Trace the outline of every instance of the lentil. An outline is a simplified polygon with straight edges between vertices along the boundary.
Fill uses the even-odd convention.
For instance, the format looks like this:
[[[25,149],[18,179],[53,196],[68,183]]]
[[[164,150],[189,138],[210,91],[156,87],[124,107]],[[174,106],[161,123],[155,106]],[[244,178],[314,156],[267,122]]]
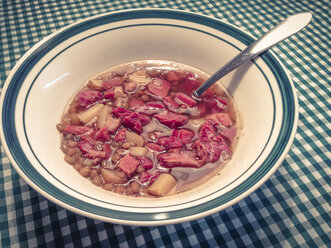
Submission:
[[[85,166],[84,167],[80,169],[80,174],[84,177],[89,177],[91,169],[89,168],[91,167]]]

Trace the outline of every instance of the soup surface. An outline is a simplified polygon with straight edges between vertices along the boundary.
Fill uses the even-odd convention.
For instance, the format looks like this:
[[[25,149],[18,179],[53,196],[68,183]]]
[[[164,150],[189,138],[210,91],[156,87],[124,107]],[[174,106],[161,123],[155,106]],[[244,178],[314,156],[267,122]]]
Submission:
[[[64,160],[75,168],[84,177],[90,179],[93,184],[102,187],[106,190],[133,196],[162,196],[187,190],[206,181],[217,173],[224,164],[231,158],[237,138],[238,129],[237,116],[231,97],[219,86],[205,92],[199,101],[192,99],[191,94],[208,76],[197,69],[180,64],[164,61],[139,61],[118,66],[110,69],[88,80],[86,84],[74,95],[57,128],[62,135],[61,148],[65,155]]]

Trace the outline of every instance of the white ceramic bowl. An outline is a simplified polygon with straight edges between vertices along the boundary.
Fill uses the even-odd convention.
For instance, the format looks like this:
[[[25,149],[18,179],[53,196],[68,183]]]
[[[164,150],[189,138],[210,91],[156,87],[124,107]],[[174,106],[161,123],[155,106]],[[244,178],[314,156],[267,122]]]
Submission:
[[[65,107],[73,93],[90,77],[111,67],[128,62],[149,59],[166,60],[178,62],[189,65],[211,74],[254,40],[252,36],[236,27],[214,18],[181,11],[158,9],[140,9],[108,13],[85,19],[62,29],[42,40],[24,55],[9,75],[1,95],[2,116],[1,125],[1,142],[13,166],[27,183],[48,199],[74,212],[93,218],[109,222],[133,225],[156,225],[182,222],[202,217],[219,211],[239,201],[257,189],[279,166],[289,149],[296,130],[298,115],[297,100],[293,84],[284,67],[274,54],[269,51],[254,61],[243,66],[226,77],[222,81],[234,98],[239,110],[243,127],[235,153],[230,163],[216,176],[209,181],[187,192],[163,198],[135,198],[107,192],[85,179],[63,160],[64,156],[60,149],[60,136],[56,128]]]

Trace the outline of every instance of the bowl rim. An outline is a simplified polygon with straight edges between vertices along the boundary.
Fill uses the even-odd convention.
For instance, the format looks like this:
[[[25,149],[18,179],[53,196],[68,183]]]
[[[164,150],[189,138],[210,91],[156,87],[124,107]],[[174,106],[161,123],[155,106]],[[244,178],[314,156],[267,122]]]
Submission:
[[[122,18],[126,19],[147,18],[155,18],[187,20],[193,22],[192,19],[200,21],[200,24],[218,29],[219,25],[226,29],[221,32],[234,32],[242,36],[243,40],[239,40],[247,45],[255,40],[254,36],[236,26],[219,19],[213,17],[187,11],[161,8],[139,8],[108,12],[82,19],[62,28],[46,37],[33,46],[17,63],[12,70],[6,80],[2,92],[0,102],[2,122],[0,122],[0,139],[6,153],[12,165],[19,174],[29,185],[46,198],[69,210],[91,218],[114,223],[130,225],[157,225],[170,224],[188,221],[206,216],[212,214],[232,205],[252,193],[258,188],[276,171],[288,152],[293,142],[297,127],[298,119],[298,102],[296,92],[291,78],[285,67],[274,53],[269,50],[261,56],[270,69],[277,68],[281,73],[272,71],[278,81],[286,83],[280,87],[287,87],[288,94],[292,94],[291,103],[293,104],[292,109],[284,111],[284,114],[288,113],[289,120],[283,117],[287,121],[291,121],[291,127],[284,131],[287,135],[285,140],[280,144],[282,148],[278,155],[266,170],[258,170],[252,174],[259,173],[258,178],[249,185],[247,185],[248,189],[223,204],[219,205],[213,199],[209,205],[213,207],[206,208],[201,212],[193,214],[182,214],[187,209],[170,211],[167,214],[173,217],[166,219],[159,219],[152,217],[150,213],[136,215],[136,219],[122,219],[115,210],[110,216],[99,215],[103,212],[97,209],[94,213],[90,213],[84,206],[80,209],[55,197],[53,192],[47,192],[28,176],[27,172],[20,167],[20,163],[25,163],[21,158],[13,156],[12,152],[16,152],[20,149],[19,142],[14,142],[9,145],[7,141],[12,140],[16,141],[14,136],[15,127],[9,130],[6,124],[7,118],[14,119],[15,107],[9,105],[8,102],[12,95],[18,94],[20,86],[24,83],[15,88],[12,79],[17,75],[20,75],[28,72],[22,70],[21,66],[28,63],[31,57],[38,58],[51,49],[47,44],[54,42],[58,36],[66,34],[76,27],[80,27],[98,19],[107,23],[112,22],[116,22]],[[285,112],[291,110],[292,113]],[[62,41],[59,38],[57,42]],[[8,92],[11,94],[9,97]]]

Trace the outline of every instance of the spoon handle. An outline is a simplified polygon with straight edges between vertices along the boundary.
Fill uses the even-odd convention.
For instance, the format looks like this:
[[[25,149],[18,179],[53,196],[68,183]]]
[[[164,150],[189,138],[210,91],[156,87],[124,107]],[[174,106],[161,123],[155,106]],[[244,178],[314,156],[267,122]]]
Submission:
[[[308,12],[304,12],[293,15],[289,17],[285,20],[266,33],[261,37],[255,41],[221,68],[207,80],[196,90],[192,94],[193,98],[198,98],[210,87],[221,78],[239,66],[254,58],[261,53],[292,35],[296,33],[305,27],[310,21],[312,17],[312,14]]]

